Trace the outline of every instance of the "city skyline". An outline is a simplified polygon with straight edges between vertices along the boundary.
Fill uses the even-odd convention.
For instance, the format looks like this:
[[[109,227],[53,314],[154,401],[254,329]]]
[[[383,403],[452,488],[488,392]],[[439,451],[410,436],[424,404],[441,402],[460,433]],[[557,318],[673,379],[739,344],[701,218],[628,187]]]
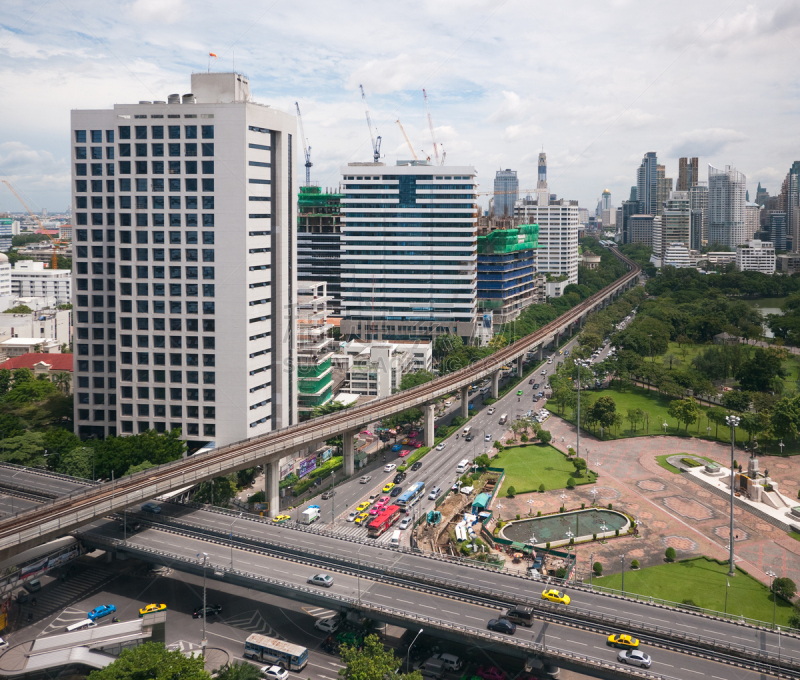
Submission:
[[[602,10],[586,3],[582,11],[571,12],[569,33],[539,30],[540,25],[558,25],[559,8],[538,8],[536,26],[524,18],[535,11],[508,3],[473,2],[467,5],[408,3],[408,13],[376,6],[367,13],[315,3],[289,8],[231,10],[211,3],[191,6],[179,0],[137,0],[118,8],[90,2],[77,10],[55,5],[42,14],[20,2],[8,3],[0,36],[0,49],[5,54],[4,81],[18,104],[0,112],[0,173],[21,189],[37,208],[60,213],[69,202],[69,110],[84,106],[104,108],[116,102],[163,99],[175,91],[184,94],[186,70],[205,71],[212,51],[211,71],[243,70],[255,84],[254,98],[290,113],[299,100],[313,160],[312,182],[335,187],[341,163],[369,160],[371,148],[357,85],[363,84],[388,164],[410,153],[394,121],[400,118],[417,153],[433,151],[421,90],[427,88],[437,142],[446,150],[448,164],[476,166],[480,192],[490,192],[495,170],[509,167],[519,172],[521,193],[535,187],[538,153],[544,144],[550,158],[550,179],[560,187],[559,194],[593,207],[600,184],[618,197],[629,194],[632,170],[647,150],[655,150],[669,177],[677,177],[679,156],[700,156],[700,167],[731,165],[775,194],[794,158],[788,155],[795,137],[788,118],[795,105],[791,87],[775,92],[775,84],[786,82],[787,55],[800,28],[800,10],[785,3],[763,3],[757,8],[730,4],[683,12],[679,8],[645,8],[621,0]],[[614,38],[640,14],[646,32],[631,42]],[[12,195],[2,193],[0,210],[20,210]],[[600,39],[589,44],[571,37],[590,33]],[[724,119],[704,112],[725,110]],[[479,199],[486,208],[489,193]],[[746,95],[739,84],[749,82]]]

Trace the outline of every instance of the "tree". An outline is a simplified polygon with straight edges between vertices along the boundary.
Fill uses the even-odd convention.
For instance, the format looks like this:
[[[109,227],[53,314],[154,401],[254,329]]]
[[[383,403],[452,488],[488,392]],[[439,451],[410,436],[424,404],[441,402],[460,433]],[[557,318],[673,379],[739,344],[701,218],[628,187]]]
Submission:
[[[403,660],[396,657],[393,650],[386,650],[377,635],[371,634],[366,637],[361,648],[356,645],[342,645],[339,651],[341,659],[346,666],[338,671],[339,677],[345,680],[384,680],[388,678],[397,678],[397,680],[423,680],[420,671],[404,674],[399,672]]]
[[[772,428],[776,437],[785,438],[794,438],[798,431],[798,426],[800,423],[800,413],[796,399],[785,397],[777,401],[773,407],[770,417]]]
[[[66,396],[69,392],[69,387],[71,383],[72,377],[70,373],[65,371],[56,373],[52,377],[52,381]]]
[[[550,431],[540,429],[538,433],[538,437],[541,442],[545,444],[549,444],[552,438]]]
[[[709,409],[706,413],[707,417],[710,422],[714,423],[716,427],[715,432],[715,438],[718,438],[718,430],[720,425],[725,424],[725,420],[728,414],[728,412],[722,407],[717,406]]]
[[[669,365],[670,372],[673,368],[673,363],[679,363],[677,357],[673,353],[669,352],[663,357],[662,362]]]
[[[13,382],[15,386],[23,383],[33,381],[35,378],[33,371],[28,368],[24,367],[16,369],[12,372]]]
[[[10,370],[6,369],[0,369],[0,396],[1,396],[7,393],[11,386],[12,380],[12,374]]]
[[[594,563],[592,567],[595,575],[600,576],[602,575],[603,570],[603,566],[601,562],[598,561],[594,562]]]
[[[775,377],[784,378],[788,375],[782,364],[782,353],[776,350],[757,348],[753,351],[751,359],[743,363],[736,375],[742,390],[765,391],[769,389],[771,380]]]
[[[507,497],[512,498],[516,495],[516,490],[514,486],[513,485],[508,487],[507,492]]]
[[[262,676],[258,666],[245,662],[237,662],[225,666],[215,675],[216,680],[262,680]]]
[[[101,479],[111,479],[112,471],[117,478],[123,476],[129,468],[147,461],[155,465],[160,465],[181,458],[186,448],[185,442],[181,441],[179,428],[161,434],[152,429],[143,433],[122,437],[109,437],[102,441],[93,441],[91,445],[96,448],[96,476]]]
[[[199,485],[197,491],[194,496],[193,500],[199,503],[210,503],[218,507],[226,507],[229,503],[230,499],[236,495],[236,488],[232,481],[229,477],[218,477],[210,481],[203,482]]]
[[[187,657],[179,650],[167,651],[162,643],[146,642],[136,647],[123,649],[118,658],[103,669],[92,671],[87,678],[93,680],[211,680],[210,674],[204,670],[204,657],[198,656]]]
[[[786,600],[790,602],[797,592],[797,588],[795,583],[792,579],[784,577],[778,577],[772,581],[772,591]]]
[[[137,473],[157,466],[149,461],[144,461],[136,465],[130,466],[126,471],[124,475],[125,476],[133,475]]]
[[[65,454],[82,445],[80,438],[75,435],[70,431],[60,427],[53,427],[44,432],[44,447],[48,453],[48,462],[50,468],[58,471],[59,459]]]
[[[580,457],[577,457],[572,460],[573,466],[574,464],[575,469],[579,476],[583,476],[583,471],[587,469],[587,463],[585,459]]]
[[[672,547],[668,547],[665,552],[665,557],[667,562],[673,562],[676,558],[676,550]]]
[[[729,391],[722,394],[722,406],[728,409],[741,412],[746,411],[749,409],[751,401],[751,396],[749,392],[741,391]]]
[[[33,312],[31,308],[23,304],[20,304],[16,306],[8,309],[3,313],[22,314],[29,314]]]
[[[605,428],[611,427],[614,423],[614,415],[616,412],[616,405],[612,397],[608,396],[602,396],[591,406],[591,417],[593,421],[598,423]]]
[[[434,380],[435,375],[429,371],[425,370],[419,370],[417,371],[407,373],[402,377],[400,385],[400,391],[421,385]]]
[[[92,479],[92,461],[94,454],[94,448],[79,446],[61,455],[57,464],[54,468],[56,472],[76,477],[87,479]]]
[[[312,413],[313,418],[319,417],[340,411],[348,407],[347,406],[337,401],[330,401],[321,406],[315,407]]]
[[[668,414],[680,422],[685,423],[687,433],[689,424],[695,423],[700,414],[700,410],[695,399],[691,397],[686,399],[676,400],[671,401],[668,408]]]
[[[40,432],[34,432],[26,431],[21,434],[13,437],[7,437],[2,440],[2,446],[0,450],[0,461],[12,463],[29,467],[45,467],[44,446],[44,435]]]
[[[437,336],[433,345],[433,356],[438,359],[441,359],[449,355],[459,351],[464,347],[463,341],[460,336],[453,334],[445,334]]]
[[[644,417],[644,413],[642,409],[638,408],[634,408],[632,409],[627,409],[627,414],[626,418],[630,423],[632,432],[636,432],[637,425],[643,421]]]
[[[11,389],[3,398],[4,403],[9,404],[15,407],[19,407],[43,401],[51,397],[59,394],[59,390],[53,383],[46,379],[44,381],[32,379],[19,382],[15,381]],[[17,369],[20,370],[30,370],[28,369]]]

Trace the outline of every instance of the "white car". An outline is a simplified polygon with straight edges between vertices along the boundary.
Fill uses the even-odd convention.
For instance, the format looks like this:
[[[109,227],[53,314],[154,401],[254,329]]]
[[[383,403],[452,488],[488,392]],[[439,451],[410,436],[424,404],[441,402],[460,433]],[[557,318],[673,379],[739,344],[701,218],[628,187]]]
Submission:
[[[444,402],[444,404],[447,408],[448,407],[452,405],[452,401],[448,400]]]
[[[354,512],[350,512],[348,516],[347,517],[347,522],[351,522],[355,521],[356,516],[357,518],[358,513]]]
[[[265,666],[261,668],[261,675],[269,680],[287,680],[289,676],[288,671],[278,666]]]
[[[0,638],[0,650],[3,650],[10,644],[1,637]]]
[[[488,410],[488,415],[490,415],[494,414],[495,410],[495,408],[494,407],[490,407]]]
[[[320,585],[326,587],[331,587],[333,584],[333,578],[329,575],[320,573],[308,578],[307,582],[314,585]]]
[[[484,438],[485,442],[491,442],[492,440],[492,435],[488,433],[486,433]]]
[[[407,517],[404,517],[399,524],[399,530],[403,530],[407,529],[411,522],[411,518]]]
[[[651,667],[651,657],[640,650],[621,650],[618,655],[618,660],[619,662],[646,668]]]
[[[331,633],[337,630],[340,624],[339,618],[334,617],[318,619],[315,622],[315,628],[325,633]]]
[[[383,470],[385,473],[389,473],[395,470],[396,468],[396,464],[391,463],[386,465],[385,465]]]
[[[360,478],[360,482],[361,484],[365,484],[369,482],[371,480],[371,476],[369,475],[365,475]]]
[[[445,447],[445,443],[443,442],[436,446],[436,450],[438,451],[442,451]]]

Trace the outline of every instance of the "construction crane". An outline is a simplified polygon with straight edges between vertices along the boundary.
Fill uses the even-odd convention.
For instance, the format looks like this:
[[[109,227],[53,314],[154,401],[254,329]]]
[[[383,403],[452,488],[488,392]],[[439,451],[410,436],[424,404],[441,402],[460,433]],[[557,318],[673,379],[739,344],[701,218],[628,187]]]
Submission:
[[[39,219],[30,209],[25,203],[21,197],[9,182],[5,180],[2,180],[38,225],[42,233],[43,233],[48,237],[52,244],[53,250],[51,260],[51,269],[57,269],[57,260],[59,248],[65,245],[66,242],[59,240],[55,240]]]
[[[425,89],[423,88],[423,93],[428,121],[434,150],[434,154],[436,161],[436,165],[440,165],[438,148],[435,137],[434,128],[430,112],[427,94]],[[443,158],[442,161],[443,164]]]
[[[415,161],[419,159],[418,158],[400,121],[396,119],[396,121],[410,150]]]
[[[379,134],[376,138],[373,132],[373,128],[364,90],[363,85],[359,84],[365,109],[366,118],[370,133],[372,143],[373,155],[373,159],[375,163],[379,162],[380,156],[381,137]]]
[[[307,141],[304,132],[301,114],[298,101],[296,102],[297,116],[302,140],[305,159],[306,176],[305,181],[306,186],[311,186],[310,177],[310,170],[313,164],[310,159],[310,155],[311,147],[307,145]]]

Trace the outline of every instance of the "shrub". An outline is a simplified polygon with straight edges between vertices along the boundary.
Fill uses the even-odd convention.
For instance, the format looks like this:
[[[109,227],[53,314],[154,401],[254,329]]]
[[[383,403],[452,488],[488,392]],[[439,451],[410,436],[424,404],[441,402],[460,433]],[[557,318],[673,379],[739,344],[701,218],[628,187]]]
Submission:
[[[540,509],[537,513],[537,517],[541,517],[542,513]]]
[[[513,485],[508,487],[507,492],[507,497],[512,498],[516,495],[516,490],[514,486]]]
[[[505,449],[500,441],[495,441],[493,445],[495,449],[499,452],[501,452]]]
[[[581,509],[585,509],[585,503],[581,503]]]
[[[773,592],[787,600],[791,600],[797,592],[797,588],[795,583],[791,578],[779,577],[773,580],[772,587]]]
[[[602,575],[603,570],[603,566],[601,562],[597,561],[593,563],[593,570],[594,574],[599,576]]]
[[[556,570],[555,574],[556,578],[562,579],[565,578],[567,571],[566,573],[566,568],[562,567],[560,567]]]
[[[520,520],[521,517],[519,513],[517,514],[516,515],[516,520]]]
[[[631,568],[634,569],[638,569],[640,565],[639,561],[636,559],[635,559],[631,561]]]
[[[734,458],[733,464],[733,468],[736,469],[738,468],[738,464],[736,460]]]
[[[576,485],[576,482],[574,478],[570,477],[567,481],[567,485],[566,485],[568,489],[574,489]]]
[[[673,562],[676,558],[676,552],[674,548],[672,547],[668,547],[665,552],[665,557],[668,562]]]
[[[550,542],[547,542],[546,545],[546,550],[550,550],[551,545]]]
[[[560,508],[559,512],[562,513],[566,512],[565,511],[565,506],[562,505]]]
[[[597,534],[595,533],[593,533],[593,540],[597,540]]]
[[[619,529],[616,529],[615,532],[615,536],[619,537]]]
[[[540,483],[539,487],[538,489],[539,493],[544,493],[546,489],[544,483]],[[798,493],[798,497],[800,498],[800,490]]]
[[[795,611],[789,616],[789,627],[796,629],[800,629],[800,612]]]
[[[529,438],[528,438],[527,434],[523,433],[520,438],[521,442],[528,442]]]
[[[613,509],[613,504],[611,503],[608,504],[608,509],[611,510]]]
[[[569,541],[569,545],[574,545],[574,537],[570,537]]]
[[[538,437],[541,442],[545,444],[549,444],[552,438],[552,436],[550,432],[546,430],[539,430]]]

